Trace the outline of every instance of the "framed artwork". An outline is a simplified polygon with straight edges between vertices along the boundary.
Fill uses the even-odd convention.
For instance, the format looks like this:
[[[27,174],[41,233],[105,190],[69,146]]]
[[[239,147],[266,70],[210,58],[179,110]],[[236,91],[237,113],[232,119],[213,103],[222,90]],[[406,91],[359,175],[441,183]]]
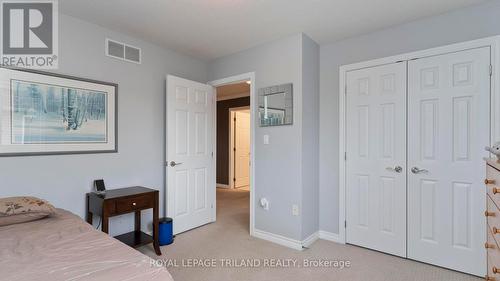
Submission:
[[[115,84],[61,75],[30,70],[0,68],[0,156],[19,156],[61,154],[102,153],[117,152],[117,104],[118,86]]]

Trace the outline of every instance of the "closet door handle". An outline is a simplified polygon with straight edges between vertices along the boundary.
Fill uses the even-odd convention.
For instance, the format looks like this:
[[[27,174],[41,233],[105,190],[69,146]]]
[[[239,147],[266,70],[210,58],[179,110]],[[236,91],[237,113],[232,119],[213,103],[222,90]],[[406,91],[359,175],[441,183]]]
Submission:
[[[394,167],[387,167],[386,170],[393,171],[397,173],[401,173],[403,170],[404,169],[400,166],[396,166]]]
[[[429,171],[425,169],[421,169],[417,167],[413,167],[412,169],[411,167],[411,172],[415,174],[426,173],[430,172]]]
[[[172,161],[168,164],[172,167],[173,167],[183,164],[182,162],[177,162],[177,163],[174,161]]]

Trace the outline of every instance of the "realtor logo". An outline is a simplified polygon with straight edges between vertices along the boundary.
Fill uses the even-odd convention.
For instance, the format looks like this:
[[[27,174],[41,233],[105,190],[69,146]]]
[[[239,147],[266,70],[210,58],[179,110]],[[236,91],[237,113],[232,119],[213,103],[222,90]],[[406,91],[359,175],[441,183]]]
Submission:
[[[1,1],[2,28],[1,43],[1,65],[11,67],[52,69],[57,68],[57,60],[58,40],[57,31],[58,17],[57,0],[51,1]]]

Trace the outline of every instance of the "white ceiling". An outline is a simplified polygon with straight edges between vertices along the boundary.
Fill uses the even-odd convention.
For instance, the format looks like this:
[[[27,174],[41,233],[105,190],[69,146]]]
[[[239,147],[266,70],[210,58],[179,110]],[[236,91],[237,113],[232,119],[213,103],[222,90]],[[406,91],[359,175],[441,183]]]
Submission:
[[[438,14],[454,9],[479,3],[486,0],[61,0],[59,2],[62,13],[77,17],[157,44],[170,49],[205,60],[210,60],[233,53],[288,35],[303,32],[320,44],[327,43]]]

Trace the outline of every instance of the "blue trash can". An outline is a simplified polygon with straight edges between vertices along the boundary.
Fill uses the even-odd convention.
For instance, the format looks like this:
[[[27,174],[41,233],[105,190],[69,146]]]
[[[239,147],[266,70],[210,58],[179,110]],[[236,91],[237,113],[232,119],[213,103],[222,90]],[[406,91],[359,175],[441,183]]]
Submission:
[[[173,222],[172,218],[166,217],[165,218],[161,218],[159,221],[159,242],[160,246],[168,245],[172,243],[173,241]]]

